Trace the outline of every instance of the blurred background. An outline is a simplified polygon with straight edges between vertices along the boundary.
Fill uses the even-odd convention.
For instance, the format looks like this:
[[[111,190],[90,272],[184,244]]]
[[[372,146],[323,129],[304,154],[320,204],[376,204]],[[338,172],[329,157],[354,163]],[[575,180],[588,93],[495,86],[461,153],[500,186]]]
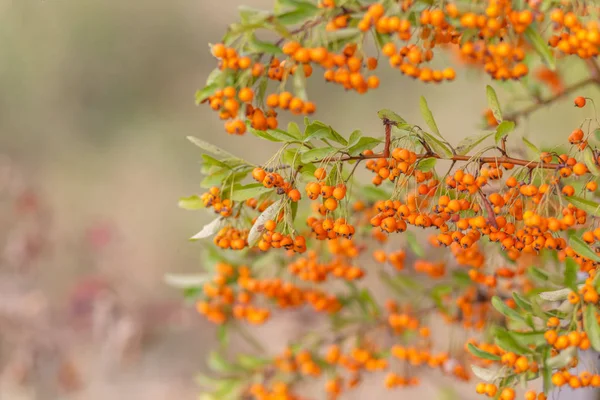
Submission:
[[[257,164],[268,158],[275,145],[256,145],[256,137],[227,137],[217,116],[206,107],[195,107],[194,94],[215,65],[207,45],[218,41],[229,23],[235,21],[239,4],[270,8],[273,0],[0,0],[0,268],[0,399],[192,399],[199,393],[193,375],[205,369],[204,358],[213,345],[214,328],[200,319],[177,291],[164,284],[164,273],[189,273],[201,271],[201,244],[186,241],[212,217],[203,211],[187,212],[177,208],[177,198],[200,192],[199,151],[184,138],[190,134],[209,141]],[[326,86],[320,79],[311,79],[309,95],[319,100],[317,117],[328,122],[346,135],[356,128],[370,133],[380,130],[376,110],[390,107],[410,121],[419,121],[418,95],[425,95],[445,136],[457,140],[475,130],[486,104],[483,86],[487,79],[477,72],[460,71],[457,83],[435,87],[424,86],[382,67],[383,86],[377,91],[361,96]],[[534,143],[563,140],[584,116],[571,107],[569,99],[537,114],[522,127]],[[282,336],[300,322],[295,317],[266,327],[283,344]],[[426,389],[426,398],[443,398],[449,394],[437,384]],[[551,116],[560,107],[560,117]]]

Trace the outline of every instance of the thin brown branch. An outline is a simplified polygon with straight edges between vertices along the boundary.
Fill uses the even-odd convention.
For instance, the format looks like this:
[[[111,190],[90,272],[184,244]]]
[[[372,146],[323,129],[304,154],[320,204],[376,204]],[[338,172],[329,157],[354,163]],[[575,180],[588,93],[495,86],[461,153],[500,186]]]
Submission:
[[[385,132],[385,142],[384,153],[383,151],[384,158],[389,158],[390,154],[391,138],[391,131],[392,125],[386,120],[384,120]]]
[[[506,156],[500,156],[496,157],[480,157],[477,159],[480,163],[497,164],[507,163],[525,167],[532,169],[538,168],[549,169],[558,169],[564,166],[563,164],[553,163],[545,163],[541,162],[515,158]],[[387,158],[384,153],[377,153],[369,155],[349,156],[341,156],[336,158],[322,159],[313,162],[315,163],[330,162],[328,163],[356,160]],[[417,159],[432,158],[456,162],[461,161],[465,162],[472,161],[473,157],[466,155],[454,155],[450,157],[443,157],[435,153],[424,153],[417,155]]]
[[[568,87],[559,93],[545,99],[542,99],[531,105],[523,109],[507,115],[503,118],[506,120],[517,122],[518,119],[523,118],[556,101],[575,91],[591,84],[600,85],[600,77],[592,76]]]

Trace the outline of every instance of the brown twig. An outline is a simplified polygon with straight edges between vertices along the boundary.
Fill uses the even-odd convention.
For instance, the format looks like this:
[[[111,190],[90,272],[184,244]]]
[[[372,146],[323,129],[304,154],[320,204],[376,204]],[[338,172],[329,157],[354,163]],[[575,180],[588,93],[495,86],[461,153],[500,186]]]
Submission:
[[[550,169],[560,169],[564,164],[552,163],[546,163],[503,156],[499,157],[481,157],[477,159],[481,162],[479,163],[497,164],[508,163],[533,169],[537,168]],[[335,158],[323,159],[314,161],[314,163],[331,162],[340,162],[356,160],[387,158],[384,153],[377,153],[369,155],[349,156],[343,156]],[[444,157],[434,153],[417,154],[417,160],[427,158],[433,158],[457,162],[458,161],[471,161],[473,158],[467,155],[454,155],[450,157]]]
[[[389,158],[390,154],[391,138],[391,132],[392,124],[386,119],[384,119],[385,133],[385,142],[384,153],[383,151],[384,158]]]
[[[593,84],[600,85],[600,78],[595,76],[590,77],[585,79],[568,87],[559,93],[545,99],[542,99],[531,105],[523,109],[505,116],[504,120],[514,121],[515,122],[519,119],[525,117],[550,104],[573,92],[582,88],[588,85]]]

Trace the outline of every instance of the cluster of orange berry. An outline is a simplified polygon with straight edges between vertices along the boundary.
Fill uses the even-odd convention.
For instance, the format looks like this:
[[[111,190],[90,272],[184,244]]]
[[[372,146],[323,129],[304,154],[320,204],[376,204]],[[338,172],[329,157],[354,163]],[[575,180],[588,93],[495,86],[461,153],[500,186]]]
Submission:
[[[228,217],[232,215],[233,209],[233,202],[229,199],[222,199],[220,196],[220,189],[217,187],[212,187],[209,191],[202,194],[201,197],[204,207],[209,207],[214,209],[214,211],[224,217]]]
[[[324,282],[331,275],[337,278],[341,278],[350,281],[362,278],[365,272],[359,267],[347,263],[345,257],[336,257],[329,262],[325,263],[320,263],[317,257],[317,253],[311,250],[305,258],[299,258],[292,262],[288,266],[288,271],[302,280],[316,282]]]
[[[451,2],[421,10],[415,10],[412,0],[404,0],[401,8],[392,8],[380,3],[352,8],[335,4],[333,0],[320,3],[323,13],[306,20],[305,24],[293,32],[291,40],[287,35],[273,45],[279,48],[266,65],[261,62],[262,56],[249,44],[237,50],[219,42],[211,47],[212,54],[219,60],[219,70],[234,78],[234,85],[217,88],[204,98],[226,123],[227,133],[242,134],[246,131],[246,125],[238,113],[241,104],[246,105],[245,118],[253,128],[263,130],[277,128],[277,115],[274,110],[278,107],[296,114],[312,114],[315,110],[315,104],[305,99],[304,88],[295,87],[296,96],[280,85],[281,91],[256,99],[252,85],[259,86],[269,80],[285,83],[300,70],[306,79],[313,75],[313,65],[324,68],[324,80],[338,84],[346,89],[364,93],[379,86],[380,80],[374,73],[378,66],[378,58],[366,57],[362,49],[368,33],[373,32],[383,55],[389,59],[389,64],[403,74],[427,82],[453,81],[456,75],[454,68],[435,69],[426,64],[433,60],[436,48],[449,48],[457,53],[460,61],[482,68],[495,80],[521,79],[530,72],[525,60],[526,56],[543,46],[545,40],[534,26],[548,22],[555,33],[548,40],[550,58],[554,49],[564,55],[575,55],[586,60],[600,53],[600,24],[590,17],[593,13],[590,6],[571,5],[542,11],[539,1],[527,1],[517,10],[511,0],[489,0],[475,6]],[[343,30],[355,29],[360,33],[351,38],[338,54],[339,45],[327,39],[327,34]],[[305,38],[312,37],[322,26],[326,33],[321,41],[304,43]],[[263,103],[269,109],[257,107]]]
[[[276,172],[268,172],[264,169],[260,167],[256,167],[252,172],[252,177],[258,182],[262,183],[264,187],[269,188],[276,188],[277,194],[286,194],[291,201],[296,202],[301,199],[301,192],[297,189],[293,188],[291,183],[286,181],[281,175]]]
[[[550,14],[550,19],[553,23],[553,30],[557,33],[549,39],[549,44],[564,54],[575,54],[581,58],[585,59],[597,56],[600,50],[600,25],[597,20],[589,20],[586,24],[582,23],[581,19],[578,15],[571,11],[565,13],[561,8],[556,8]]]
[[[275,221],[271,220],[265,221],[264,228],[265,232],[263,233],[261,238],[257,245],[260,250],[265,251],[269,250],[271,248],[283,248],[287,250],[292,250],[298,253],[302,253],[306,251],[306,240],[304,236],[298,235],[293,238],[291,235],[283,234],[274,231],[277,225]]]
[[[330,295],[318,289],[305,289],[279,279],[258,279],[253,277],[248,266],[235,267],[230,264],[222,262],[217,264],[215,274],[211,282],[206,283],[203,287],[204,299],[197,302],[197,311],[215,324],[223,324],[231,317],[241,320],[245,320],[253,324],[261,324],[268,320],[271,314],[268,308],[256,306],[253,302],[256,296],[260,295],[267,299],[273,300],[281,308],[294,308],[309,304],[317,311],[332,313],[339,311],[340,304],[336,296]]]
[[[374,345],[368,341],[364,341],[361,346],[354,346],[345,353],[342,350],[341,346],[337,344],[330,345],[326,352],[324,359],[328,365],[335,368],[336,376],[326,382],[326,392],[334,399],[341,394],[344,389],[350,390],[356,387],[361,380],[363,372],[377,372],[388,368],[388,361],[384,358],[378,356]],[[342,377],[344,371],[350,376]]]
[[[392,252],[386,253],[383,249],[378,249],[373,252],[373,258],[379,263],[383,263],[387,262],[391,264],[396,270],[400,271],[404,269],[405,264],[406,252],[403,250],[397,250]]]

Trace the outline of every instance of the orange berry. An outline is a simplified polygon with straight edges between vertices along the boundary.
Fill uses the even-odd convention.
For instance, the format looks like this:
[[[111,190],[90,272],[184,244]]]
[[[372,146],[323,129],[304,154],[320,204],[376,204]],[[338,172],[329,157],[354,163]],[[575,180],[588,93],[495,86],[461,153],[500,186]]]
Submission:
[[[326,178],[327,174],[326,170],[324,168],[320,167],[316,169],[314,173],[314,177],[319,180],[323,180]]]
[[[252,101],[253,99],[254,93],[252,89],[250,88],[241,88],[238,94],[238,98],[243,102],[248,103]]]
[[[574,103],[576,107],[581,108],[585,106],[586,104],[586,100],[584,97],[580,96],[579,96],[574,99]]]

